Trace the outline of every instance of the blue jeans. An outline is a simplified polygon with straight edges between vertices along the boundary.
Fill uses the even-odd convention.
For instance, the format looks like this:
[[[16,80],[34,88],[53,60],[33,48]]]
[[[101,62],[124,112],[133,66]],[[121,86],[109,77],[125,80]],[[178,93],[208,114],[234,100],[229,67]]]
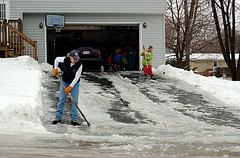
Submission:
[[[55,119],[57,119],[61,120],[63,113],[64,108],[67,95],[64,90],[65,90],[62,84],[60,86],[59,99],[57,109],[56,115]],[[73,86],[75,87],[72,87],[71,91],[70,91],[73,98],[76,103],[78,104],[79,88],[79,82],[78,82]],[[70,101],[72,102],[71,111],[71,120],[76,120],[78,119],[78,115],[77,108],[73,102],[74,101]],[[68,84],[62,80],[63,83],[66,88],[71,84]]]

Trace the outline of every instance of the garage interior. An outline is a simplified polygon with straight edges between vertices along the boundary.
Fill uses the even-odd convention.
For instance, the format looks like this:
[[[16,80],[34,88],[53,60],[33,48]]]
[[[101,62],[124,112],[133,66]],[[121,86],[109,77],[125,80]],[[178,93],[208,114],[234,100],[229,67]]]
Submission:
[[[47,28],[47,62],[53,65],[54,57],[54,34],[55,36],[55,57],[60,56],[66,56],[67,53],[74,49],[81,47],[92,47],[100,50],[101,54],[101,65],[103,65],[105,71],[111,71],[111,68],[109,66],[108,59],[111,55],[114,59],[115,54],[121,54],[127,61],[127,65],[125,61],[124,66],[119,66],[113,65],[112,71],[130,70],[139,70],[139,25],[65,25],[60,32],[54,30],[54,28]],[[101,66],[94,63],[84,63],[84,70],[89,71],[99,71]]]

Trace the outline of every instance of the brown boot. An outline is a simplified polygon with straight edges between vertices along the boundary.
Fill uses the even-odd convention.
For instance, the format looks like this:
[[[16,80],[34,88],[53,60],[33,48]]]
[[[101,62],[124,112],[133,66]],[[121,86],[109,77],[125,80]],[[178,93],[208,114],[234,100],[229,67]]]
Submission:
[[[72,120],[71,123],[71,125],[76,126],[77,125],[81,125],[76,121],[78,120]]]
[[[157,79],[153,76],[151,76],[151,79],[155,80]]]
[[[56,124],[61,123],[61,120],[57,119],[56,118],[53,122],[52,120],[52,124]]]

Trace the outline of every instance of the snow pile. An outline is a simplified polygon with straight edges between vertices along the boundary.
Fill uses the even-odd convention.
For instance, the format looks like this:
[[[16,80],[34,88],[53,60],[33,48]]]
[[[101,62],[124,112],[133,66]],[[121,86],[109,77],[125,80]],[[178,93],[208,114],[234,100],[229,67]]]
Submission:
[[[53,70],[53,65],[51,65],[47,63],[43,63],[40,65],[42,70],[45,71],[49,71]]]
[[[222,54],[220,53],[194,53],[190,55],[190,59],[194,61],[195,60],[224,60],[224,58]],[[176,57],[176,55],[172,53],[168,53],[165,55],[166,59],[175,59]],[[236,53],[235,58],[236,59],[238,59],[238,55]]]
[[[196,74],[195,75],[193,71],[188,71],[170,66],[171,65],[162,65],[152,71],[155,73],[165,77],[166,78],[175,78],[186,82],[201,89],[206,92],[222,101],[226,106],[230,106],[239,108],[240,109],[239,99],[240,93],[240,83],[239,81],[235,81],[225,80],[219,78],[213,77],[206,77]]]
[[[42,108],[41,87],[42,71],[37,61],[27,56],[23,56],[16,58],[7,58],[9,59],[0,58],[0,75],[1,73],[0,83],[1,87],[0,92],[0,127],[0,133],[12,131],[25,132],[42,132],[46,129],[43,127],[40,119],[43,114]]]
[[[221,53],[217,54],[218,53],[194,53],[190,55],[190,59],[193,60],[224,60],[223,55]]]

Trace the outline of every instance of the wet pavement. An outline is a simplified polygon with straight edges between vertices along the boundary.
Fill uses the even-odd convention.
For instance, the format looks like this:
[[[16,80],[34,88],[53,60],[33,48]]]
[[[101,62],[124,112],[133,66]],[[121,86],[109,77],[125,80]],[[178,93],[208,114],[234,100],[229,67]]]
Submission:
[[[146,123],[147,118],[144,117],[140,112],[132,110],[133,109],[128,108],[129,102],[124,100],[119,94],[120,92],[113,86],[112,82],[102,76],[98,73],[93,73],[89,74],[83,75],[83,78],[92,83],[96,83],[99,84],[99,85],[105,93],[109,93],[115,96],[115,100],[110,104],[113,105],[109,108],[107,113],[110,114],[111,118],[115,121],[124,123],[135,124],[142,123]],[[127,114],[130,113],[134,113],[134,118],[131,117]]]
[[[123,72],[111,73],[109,75],[118,75],[129,79],[133,85],[136,85],[139,89],[139,91],[155,103],[163,104],[167,101],[160,98],[150,91],[154,91],[163,94],[169,95],[175,100],[172,102],[176,102],[179,104],[178,107],[173,107],[173,109],[187,116],[192,118],[209,124],[228,127],[232,127],[240,129],[240,117],[220,103],[216,103],[216,99],[210,99],[200,93],[195,93],[194,90],[185,89],[180,86],[180,88],[175,85],[180,83],[177,83],[173,80],[167,80],[159,76],[158,75],[156,80],[152,80],[148,78],[147,80],[143,78],[142,72],[138,71],[134,72],[122,71]],[[130,124],[136,124],[155,123],[154,121],[150,120],[141,114],[141,111],[134,111],[128,107],[129,102],[121,98],[120,92],[113,85],[112,81],[108,80],[106,73],[92,72],[86,73],[86,72],[82,74],[81,78],[92,84],[96,84],[105,92],[103,93],[114,95],[115,99],[111,104],[112,106],[108,108],[107,112],[114,121],[119,122]],[[56,109],[58,100],[58,96],[60,83],[58,79],[51,74],[51,72],[46,72],[47,76],[51,79],[52,84],[47,83],[43,86],[49,90],[48,92],[52,96],[46,100],[51,100],[52,108]],[[69,116],[70,116],[71,99],[68,96],[66,103],[62,121],[65,124],[70,124]],[[149,87],[155,87],[152,89],[146,88],[145,84],[149,84]],[[130,117],[129,113],[133,113],[135,117]],[[49,124],[49,120],[45,120],[44,124]],[[80,116],[80,122],[84,122],[84,121]],[[51,115],[55,116],[52,111]]]
[[[175,83],[172,83],[160,77],[158,77],[156,81],[157,82],[150,82],[151,86],[155,87],[155,88],[159,93],[163,93],[172,95],[175,100],[176,98],[175,102],[182,104],[180,107],[174,108],[176,110],[182,113],[187,116],[213,125],[224,126],[234,127],[235,128],[240,129],[240,119],[239,115],[234,114],[234,111],[230,111],[230,109],[227,109],[222,103],[216,104],[216,100],[212,100],[204,98],[203,94],[198,93],[194,93],[194,91],[189,92],[189,91],[182,89],[176,87]],[[138,86],[147,81],[142,80],[142,74],[138,72],[139,73],[123,73],[122,76],[131,79],[132,83]],[[152,94],[150,95],[148,94],[149,90],[145,88],[140,88],[140,91],[144,94],[150,99],[154,102],[159,103],[163,103],[166,101],[160,99]],[[201,113],[201,116],[195,115],[194,116],[194,112]],[[162,84],[167,84],[165,83],[169,84],[168,87],[162,86]]]

